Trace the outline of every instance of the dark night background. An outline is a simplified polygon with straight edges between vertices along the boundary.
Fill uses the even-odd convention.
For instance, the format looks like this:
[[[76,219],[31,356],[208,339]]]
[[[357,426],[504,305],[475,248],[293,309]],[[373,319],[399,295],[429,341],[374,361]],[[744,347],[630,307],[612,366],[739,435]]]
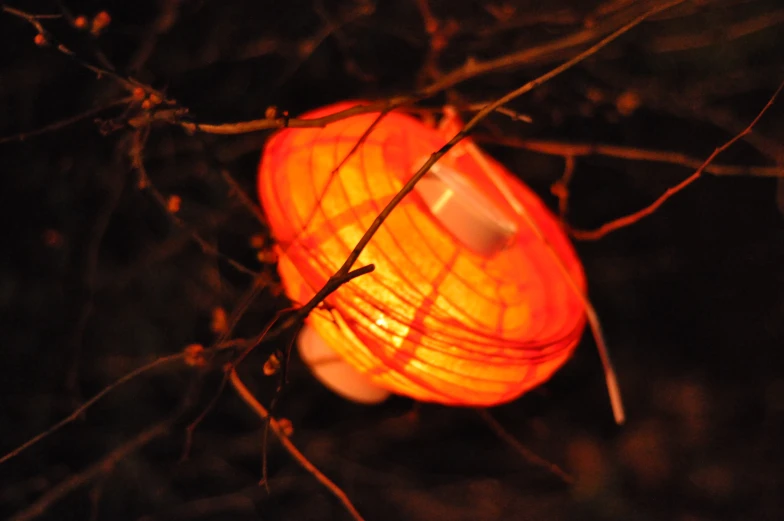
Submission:
[[[587,333],[574,358],[544,387],[490,412],[517,440],[575,476],[574,486],[525,461],[472,410],[421,405],[399,397],[373,408],[346,403],[322,388],[295,357],[276,414],[291,420],[295,445],[346,492],[367,520],[778,520],[784,518],[784,378],[780,352],[784,343],[784,186],[771,176],[705,176],[642,222],[594,242],[576,242],[617,368],[629,415],[625,427],[614,426],[593,341]],[[233,335],[251,338],[287,303],[274,280],[274,263],[261,263],[250,237],[268,233],[229,190],[220,173],[225,168],[255,201],[256,165],[268,131],[236,136],[192,135],[163,122],[152,126],[142,154],[151,183],[163,194],[182,197],[179,227],[138,181],[129,153],[133,131],[126,123],[140,108],[126,103],[36,136],[17,136],[129,96],[111,77],[98,77],[52,47],[37,47],[34,26],[8,12],[0,12],[0,322],[0,455],[70,414],[76,406],[131,370],[192,343],[211,344],[212,309],[234,310],[253,280],[192,240],[194,233],[224,255],[271,277],[245,313]],[[177,100],[197,121],[218,123],[262,118],[270,105],[296,113],[347,98],[377,99],[412,92],[472,58],[486,60],[586,31],[624,22],[656,2],[558,0],[430,1],[428,5],[446,38],[444,50],[433,55],[419,0],[378,0],[369,8],[351,0],[19,1],[0,4],[36,14],[69,14],[40,22],[83,61],[111,65]],[[269,493],[261,486],[261,421],[227,387],[194,432],[188,458],[181,461],[187,429],[220,390],[222,359],[202,370],[170,363],[112,391],[79,419],[0,466],[0,518],[14,516],[149,427],[187,405],[168,430],[47,507],[38,520],[312,520],[349,519],[341,505],[273,440],[269,441]],[[701,0],[678,6],[636,28],[587,61],[509,105],[534,119],[531,125],[493,114],[480,131],[484,135],[625,146],[682,152],[702,160],[750,122],[784,78],[784,7],[779,0]],[[567,219],[576,228],[591,228],[642,207],[693,171],[682,166],[595,156],[577,158]],[[583,50],[584,45],[546,52],[518,66],[471,79],[417,105],[428,108],[492,100]],[[784,165],[784,100],[778,100],[749,137],[718,158],[717,162],[754,166]],[[556,207],[549,188],[562,173],[564,159],[488,143],[487,148]],[[275,380],[262,374],[264,360],[291,337],[285,334],[259,346],[241,367],[241,375],[263,404],[272,400]],[[70,15],[93,16],[105,9],[113,20],[97,38],[72,26]]]

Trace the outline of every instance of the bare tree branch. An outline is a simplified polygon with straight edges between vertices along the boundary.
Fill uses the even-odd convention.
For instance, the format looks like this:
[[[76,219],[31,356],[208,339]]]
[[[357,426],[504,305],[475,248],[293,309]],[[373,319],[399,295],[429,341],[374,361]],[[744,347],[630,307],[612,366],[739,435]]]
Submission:
[[[694,169],[699,168],[704,161],[683,153],[661,150],[652,150],[640,148],[605,144],[579,143],[525,139],[510,137],[498,137],[482,135],[477,135],[473,137],[478,141],[523,149],[544,154],[566,157],[597,156],[611,157],[633,161],[642,161],[668,163]],[[784,166],[752,166],[712,163],[703,167],[703,173],[718,176],[784,177]]]
[[[765,105],[748,126],[714,151],[699,167],[693,174],[675,186],[667,189],[665,193],[648,206],[633,213],[609,222],[593,230],[571,230],[572,235],[579,240],[597,240],[612,232],[629,226],[652,214],[673,196],[681,191],[701,177],[706,168],[716,157],[745,136],[751,133],[752,129],[773,104],[784,86],[784,82],[782,82]]]
[[[68,478],[49,490],[25,509],[12,516],[8,521],[29,521],[41,515],[52,505],[72,492],[105,474],[126,457],[154,440],[167,434],[172,426],[173,420],[169,419],[158,423],[143,431],[131,440],[117,447],[106,456],[83,471]]]

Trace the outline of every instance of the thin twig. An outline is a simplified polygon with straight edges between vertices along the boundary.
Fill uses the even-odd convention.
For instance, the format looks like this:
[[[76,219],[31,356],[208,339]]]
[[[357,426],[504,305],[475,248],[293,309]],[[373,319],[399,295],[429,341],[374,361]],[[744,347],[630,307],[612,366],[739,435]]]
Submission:
[[[335,291],[345,284],[360,276],[370,273],[375,269],[375,264],[370,264],[355,269],[345,274],[334,274],[327,282],[307,303],[300,307],[286,320],[273,329],[272,327],[279,318],[277,315],[271,324],[255,337],[248,341],[246,349],[233,363],[235,367],[258,345],[263,341],[271,339],[286,330],[301,323],[313,310],[325,300]],[[280,362],[285,363],[284,359]]]
[[[103,475],[129,455],[154,440],[168,433],[174,419],[169,419],[154,425],[143,431],[133,439],[117,447],[106,456],[83,471],[70,477],[49,490],[26,508],[12,516],[8,521],[29,521],[43,514],[51,505],[60,500],[70,493]]]
[[[227,377],[224,371],[224,374],[218,389],[199,415],[186,427],[185,431],[186,433],[180,458],[182,463],[188,459],[192,445],[193,437],[195,430],[214,408],[222,395],[227,383]]]
[[[227,320],[227,327],[218,337],[217,342],[221,343],[228,340],[241,319],[247,310],[255,300],[267,286],[269,282],[266,277],[259,276],[254,280],[252,285],[240,296],[235,307]]]
[[[187,501],[167,510],[138,518],[137,521],[162,521],[207,519],[211,518],[234,519],[238,516],[245,515],[251,519],[258,515],[254,498],[254,492],[260,496],[255,489],[250,490],[246,488],[236,492],[204,497]]]
[[[221,169],[221,175],[224,180],[229,186],[230,192],[236,196],[242,204],[256,219],[263,227],[268,227],[268,222],[262,211],[251,199],[239,185],[227,169]]]
[[[127,373],[102,389],[102,390],[77,408],[68,416],[48,429],[31,438],[10,452],[0,457],[0,465],[58,431],[81,416],[90,408],[107,395],[119,387],[152,370],[176,361],[186,360],[189,354],[185,351],[160,357]],[[218,341],[203,351],[203,356],[226,350],[243,348],[248,343],[244,340],[229,340],[225,341]]]
[[[128,70],[135,72],[139,71],[146,63],[152,54],[161,36],[165,34],[173,27],[177,20],[179,15],[179,10],[181,2],[177,0],[164,0],[155,19],[144,33],[145,37],[137,49],[129,63]]]
[[[559,180],[551,186],[551,192],[558,198],[558,214],[563,224],[566,220],[569,206],[569,198],[570,194],[569,187],[575,168],[576,162],[573,155],[564,155],[564,170]]]
[[[652,214],[668,200],[701,177],[705,170],[716,157],[752,131],[753,128],[773,104],[784,87],[784,82],[782,82],[764,106],[748,126],[725,143],[714,150],[692,175],[669,189],[652,203],[644,208],[633,213],[606,223],[595,230],[571,230],[572,235],[579,240],[597,240],[612,232],[629,226]]]
[[[103,204],[98,213],[92,219],[93,223],[85,257],[80,275],[80,279],[82,297],[79,312],[74,323],[69,344],[71,352],[71,365],[66,378],[66,389],[76,402],[81,398],[78,388],[79,372],[84,334],[93,312],[98,258],[103,240],[108,227],[126,185],[126,168],[120,167],[118,172],[105,176],[108,180],[108,194],[104,197]],[[124,155],[121,151],[119,155]]]
[[[640,148],[603,144],[579,143],[501,137],[483,136],[475,135],[474,139],[479,142],[483,142],[524,149],[543,154],[566,157],[599,156],[611,157],[633,161],[657,162],[683,166],[687,168],[696,169],[703,165],[703,160],[682,153],[663,150],[652,150]],[[703,173],[718,176],[784,177],[784,166],[752,166],[712,163],[703,167]]]
[[[200,132],[223,135],[230,135],[241,134],[263,130],[268,130],[284,128],[320,128],[334,122],[354,116],[373,112],[388,111],[414,101],[419,98],[412,96],[400,96],[389,99],[371,103],[357,105],[323,117],[308,119],[297,119],[286,116],[274,118],[267,118],[242,122],[219,124],[204,124],[185,121],[179,121],[178,124],[188,132]],[[163,120],[170,121],[177,115],[167,111],[161,111],[152,116],[152,120]],[[131,125],[136,123],[132,120]]]
[[[96,289],[104,289],[108,287],[119,289],[132,282],[134,278],[143,274],[145,269],[153,265],[164,261],[181,252],[185,246],[189,245],[194,241],[189,231],[185,230],[175,234],[163,242],[144,252],[133,264],[114,270],[99,271],[96,277]],[[207,232],[216,230],[228,220],[229,216],[228,212],[220,212],[205,216],[206,223],[205,227]],[[257,277],[266,277],[268,284],[272,284],[272,278],[260,273]]]
[[[342,503],[350,515],[357,521],[364,521],[364,519],[354,506],[346,494],[333,482],[308,460],[299,450],[287,436],[277,419],[269,415],[267,409],[262,405],[258,401],[240,379],[235,369],[231,368],[229,374],[229,381],[240,397],[260,418],[268,424],[285,449],[301,466],[321,483]]]
[[[375,5],[369,1],[360,1],[338,21],[332,21],[330,17],[321,9],[317,6],[314,7],[316,13],[320,15],[325,22],[324,26],[308,39],[302,42],[297,45],[297,58],[288,60],[288,67],[277,77],[275,84],[279,88],[287,83],[308,60],[319,47],[331,36],[337,32],[343,27],[364,17],[371,15],[375,10]],[[344,56],[345,62],[353,62],[351,56]]]
[[[66,56],[82,67],[94,73],[98,78],[105,77],[110,78],[130,92],[138,87],[143,88],[148,94],[155,94],[159,96],[163,102],[170,105],[174,102],[166,98],[163,92],[159,91],[132,78],[127,78],[110,69],[95,65],[86,61],[81,58],[72,50],[61,42],[49,31],[39,21],[42,17],[30,14],[19,9],[8,6],[5,4],[0,4],[0,11],[24,20],[35,28],[37,32],[43,36],[47,44],[51,45],[57,51]]]
[[[299,325],[311,312],[333,292],[345,284],[358,277],[374,271],[376,265],[370,264],[351,271],[340,277],[331,277],[322,289],[309,301],[304,305],[296,310],[288,319],[275,328],[274,327],[285,313],[294,309],[286,309],[279,311],[261,332],[253,338],[247,341],[244,349],[231,363],[230,367],[235,370],[244,359],[262,342],[275,337],[281,333]],[[288,369],[289,356],[291,352],[291,344],[289,344],[285,355],[279,356],[281,365],[280,370],[280,378],[276,394],[273,400],[271,408],[275,407],[279,393],[285,381]],[[266,426],[264,436],[262,469],[264,486],[267,482],[266,447],[267,433]]]
[[[722,23],[720,32],[715,31],[714,26],[709,26],[707,31],[701,33],[690,30],[684,34],[671,34],[657,35],[645,46],[653,53],[663,53],[697,49],[714,45],[719,43],[723,44],[770,28],[776,25],[784,23],[784,10],[770,11],[732,23]]]
[[[544,469],[556,476],[568,485],[574,484],[574,478],[569,474],[563,470],[556,464],[546,460],[527,448],[511,434],[491,415],[487,409],[475,409],[479,416],[484,420],[494,433],[517,452],[529,463]]]
[[[508,117],[514,121],[518,121],[526,123],[532,123],[533,119],[528,115],[519,113],[513,110],[506,107],[500,107],[496,109],[496,113],[497,112]],[[480,110],[487,104],[487,102],[474,103],[467,106],[465,110],[471,111]]]
[[[428,95],[445,90],[474,77],[511,68],[523,64],[530,64],[542,59],[559,53],[568,52],[605,34],[614,34],[631,24],[632,27],[638,24],[641,18],[646,19],[667,9],[684,2],[686,0],[677,0],[663,3],[650,2],[645,5],[639,6],[643,2],[638,2],[630,8],[593,27],[544,44],[529,48],[494,59],[482,61],[471,60],[461,67],[445,75],[424,90]],[[641,13],[628,22],[630,15],[629,11]]]
[[[69,415],[48,429],[30,439],[15,449],[0,457],[0,464],[5,462],[58,431],[78,418],[97,402],[117,388],[141,375],[161,366],[184,359],[184,353],[178,353],[161,357],[130,372],[121,377],[103,389],[76,409]]]
[[[253,302],[266,286],[265,281],[261,278],[257,278],[252,286],[242,295],[227,321],[227,326],[217,339],[213,345],[204,352],[205,360],[209,360],[219,351],[226,348],[230,345],[237,348],[241,348],[239,355],[230,363],[229,367],[235,367],[264,339],[266,334],[283,314],[292,310],[292,308],[280,310],[259,335],[250,341],[237,339],[231,340],[230,338],[240,320]],[[224,371],[224,376],[218,388],[208,404],[194,421],[186,427],[186,438],[180,460],[186,459],[190,451],[193,435],[198,426],[214,408],[222,394],[227,384],[227,371]],[[266,477],[266,466],[262,466],[265,477]]]
[[[655,77],[643,77],[598,67],[593,64],[588,68],[601,82],[624,86],[624,90],[629,89],[635,91],[649,108],[671,114],[677,118],[691,117],[696,120],[707,123],[732,135],[742,132],[747,124],[735,116],[732,111],[713,105],[707,106],[692,96],[682,96],[678,89],[670,85],[661,84]],[[766,136],[757,130],[742,137],[744,141],[777,164],[784,164],[784,142]],[[723,82],[725,78],[712,78],[714,82]]]
[[[182,219],[169,209],[167,200],[163,195],[152,183],[144,165],[143,154],[144,147],[149,131],[149,126],[135,130],[129,153],[133,166],[137,171],[141,179],[140,183],[151,195],[161,208],[177,226],[189,232],[192,238],[199,246],[203,252],[214,256],[223,260],[239,272],[255,278],[258,277],[258,273],[224,254],[202,237],[195,231],[190,229]]]
[[[89,109],[81,113],[47,125],[37,129],[25,132],[21,132],[13,135],[0,138],[0,144],[8,142],[20,142],[32,137],[34,137],[59,130],[85,119],[96,115],[111,108],[132,102],[132,97],[125,97],[102,106]]]

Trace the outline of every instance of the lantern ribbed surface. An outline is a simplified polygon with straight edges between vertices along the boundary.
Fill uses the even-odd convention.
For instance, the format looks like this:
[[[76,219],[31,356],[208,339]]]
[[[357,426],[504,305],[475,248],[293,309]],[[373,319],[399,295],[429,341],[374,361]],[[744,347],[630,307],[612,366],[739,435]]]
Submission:
[[[339,356],[382,388],[419,400],[455,405],[487,406],[509,401],[546,380],[571,356],[585,325],[584,307],[555,258],[525,217],[513,212],[487,173],[488,164],[533,220],[578,287],[585,289],[585,279],[579,259],[555,217],[531,190],[490,157],[482,156],[483,166],[460,145],[436,163],[464,175],[474,188],[517,226],[506,247],[489,255],[476,252],[462,243],[434,215],[419,195],[411,192],[389,216],[362,253],[354,268],[373,263],[377,269],[340,287],[308,319],[310,325]],[[376,217],[430,155],[448,141],[439,131],[406,114],[394,111],[381,120],[354,154],[341,164],[379,114],[360,114],[317,128],[285,129],[272,136],[265,146],[259,173],[260,197],[279,251],[279,272],[289,298],[300,304],[307,302],[339,268]],[[356,105],[346,102],[307,113],[304,118],[322,117]]]

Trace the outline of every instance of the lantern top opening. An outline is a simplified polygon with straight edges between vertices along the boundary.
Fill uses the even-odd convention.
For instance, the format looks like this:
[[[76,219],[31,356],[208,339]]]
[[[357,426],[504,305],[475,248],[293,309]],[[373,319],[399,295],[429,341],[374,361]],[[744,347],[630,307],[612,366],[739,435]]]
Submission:
[[[436,163],[415,187],[415,191],[422,199],[435,219],[459,241],[468,248],[486,257],[490,257],[506,248],[513,240],[518,231],[518,227],[514,220],[510,219],[497,204],[471,184],[464,174],[450,167]]]

